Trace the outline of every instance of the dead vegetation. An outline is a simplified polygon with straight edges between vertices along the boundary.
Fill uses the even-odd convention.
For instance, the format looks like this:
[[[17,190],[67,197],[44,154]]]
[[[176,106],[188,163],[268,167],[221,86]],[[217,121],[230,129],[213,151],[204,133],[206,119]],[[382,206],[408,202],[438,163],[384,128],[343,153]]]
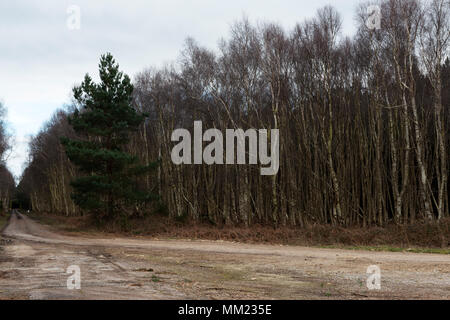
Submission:
[[[68,232],[100,232],[104,234],[120,234],[128,236],[141,236],[157,238],[220,240],[234,241],[248,243],[265,243],[310,246],[369,246],[380,247],[385,246],[403,248],[419,247],[424,248],[449,248],[450,240],[450,219],[444,219],[440,222],[418,222],[414,224],[405,225],[389,224],[384,227],[345,227],[326,225],[309,225],[302,228],[286,227],[274,228],[270,226],[256,225],[250,228],[235,226],[219,226],[190,222],[176,222],[161,215],[155,215],[145,218],[128,220],[126,226],[114,221],[101,227],[93,226],[91,217],[63,217],[59,215],[44,214],[46,215],[33,215],[33,217],[60,230]]]

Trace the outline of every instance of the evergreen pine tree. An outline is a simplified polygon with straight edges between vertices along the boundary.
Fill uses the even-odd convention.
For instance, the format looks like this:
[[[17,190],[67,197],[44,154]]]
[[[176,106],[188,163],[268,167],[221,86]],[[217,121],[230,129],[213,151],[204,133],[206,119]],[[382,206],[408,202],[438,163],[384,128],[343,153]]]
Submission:
[[[132,98],[133,86],[128,76],[119,71],[119,66],[115,61],[112,55],[108,53],[100,58],[99,69],[100,83],[95,84],[87,73],[81,86],[73,88],[74,98],[78,104],[74,113],[69,117],[69,121],[80,138],[76,140],[61,138],[68,157],[80,170],[84,175],[71,182],[74,192],[72,196],[76,204],[82,208],[94,213],[100,219],[105,216],[109,219],[116,217],[122,205],[129,205],[154,199],[156,196],[137,188],[137,177],[148,172],[156,163],[146,166],[137,163],[137,157],[125,151],[131,131],[136,131],[146,116],[137,112],[132,106]]]

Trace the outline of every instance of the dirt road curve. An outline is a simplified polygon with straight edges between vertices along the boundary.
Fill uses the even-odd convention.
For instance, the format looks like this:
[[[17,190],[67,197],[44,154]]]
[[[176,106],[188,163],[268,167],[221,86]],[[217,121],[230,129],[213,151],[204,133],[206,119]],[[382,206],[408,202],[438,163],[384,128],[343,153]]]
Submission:
[[[23,215],[17,213],[12,216],[0,242],[0,299],[261,299],[367,299],[380,298],[403,299],[450,299],[450,257],[446,255],[355,251],[283,246],[239,244],[230,242],[208,241],[152,240],[117,238],[88,238],[82,235],[65,236],[35,222]],[[381,270],[381,290],[368,290],[366,286],[367,275],[366,270],[369,265],[377,265]],[[79,265],[81,272],[81,290],[67,290],[67,268],[72,265]]]

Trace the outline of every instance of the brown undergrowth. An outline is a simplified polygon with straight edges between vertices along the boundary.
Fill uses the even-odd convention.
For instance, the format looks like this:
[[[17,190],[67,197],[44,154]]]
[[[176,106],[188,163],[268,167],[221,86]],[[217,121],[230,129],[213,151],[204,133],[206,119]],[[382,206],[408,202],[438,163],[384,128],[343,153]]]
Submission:
[[[214,226],[207,224],[188,222],[179,222],[171,220],[164,216],[156,215],[146,218],[128,220],[126,224],[118,222],[113,222],[97,227],[89,216],[81,217],[66,217],[48,214],[33,214],[31,217],[36,219],[43,223],[55,227],[61,231],[97,233],[115,235],[138,236],[169,239],[218,240],[235,241],[247,243],[263,243],[310,246],[393,246],[401,248],[419,247],[424,248],[449,248],[450,242],[450,219],[445,219],[439,222],[419,222],[409,225],[399,225],[391,224],[384,227],[345,227],[326,225],[309,225],[303,228],[285,227],[274,228],[269,226],[254,225],[249,228],[232,226]]]

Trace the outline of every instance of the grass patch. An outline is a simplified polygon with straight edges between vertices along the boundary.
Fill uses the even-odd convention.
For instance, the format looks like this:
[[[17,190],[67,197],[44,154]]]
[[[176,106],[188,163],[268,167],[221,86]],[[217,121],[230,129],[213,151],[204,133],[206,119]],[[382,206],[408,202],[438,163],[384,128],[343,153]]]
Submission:
[[[320,248],[340,249],[353,250],[377,251],[390,252],[405,252],[420,253],[443,254],[450,254],[450,249],[446,248],[406,248],[387,246],[347,246],[331,245],[326,246],[320,246]]]
[[[161,280],[158,276],[154,275],[153,274],[151,278],[152,282],[160,282]]]

